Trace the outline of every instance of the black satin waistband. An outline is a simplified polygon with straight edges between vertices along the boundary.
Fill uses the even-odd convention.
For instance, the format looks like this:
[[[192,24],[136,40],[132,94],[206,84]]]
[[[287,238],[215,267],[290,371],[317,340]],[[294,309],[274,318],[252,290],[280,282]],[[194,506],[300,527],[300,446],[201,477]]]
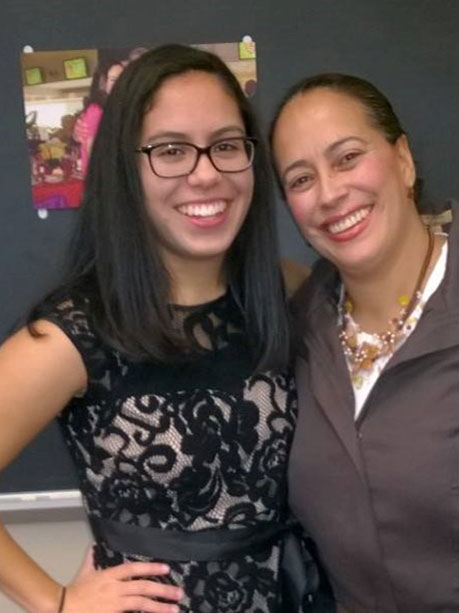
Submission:
[[[281,539],[289,529],[287,525],[276,523],[259,523],[253,527],[237,529],[218,528],[192,532],[137,526],[95,517],[90,517],[90,523],[95,537],[104,541],[112,550],[130,554],[173,561],[206,561],[225,560],[244,555],[252,555],[272,545]]]
[[[227,560],[246,555],[253,555],[277,543],[282,542],[280,561],[280,578],[282,594],[283,611],[307,611],[335,612],[334,604],[330,604],[317,608],[314,603],[319,584],[319,576],[315,562],[297,534],[293,531],[291,525],[270,522],[260,523],[253,527],[237,529],[217,528],[193,532],[171,530],[137,526],[90,516],[90,523],[95,537],[105,542],[112,550],[128,554],[144,556],[155,560],[176,561],[194,561],[201,562]]]

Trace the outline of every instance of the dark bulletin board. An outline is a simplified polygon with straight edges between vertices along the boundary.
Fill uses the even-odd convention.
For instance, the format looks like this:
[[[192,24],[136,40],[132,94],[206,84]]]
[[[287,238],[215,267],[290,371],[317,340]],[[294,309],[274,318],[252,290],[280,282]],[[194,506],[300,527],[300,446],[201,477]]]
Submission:
[[[263,121],[267,122],[283,90],[301,76],[321,71],[345,71],[369,78],[385,92],[393,102],[409,135],[428,199],[441,201],[459,197],[459,3],[455,0],[387,0],[380,2],[365,0],[233,0],[136,0],[62,1],[3,0],[0,9],[1,46],[0,61],[1,92],[0,97],[0,183],[2,191],[0,231],[0,340],[6,336],[18,317],[56,277],[65,247],[78,213],[74,211],[53,211],[46,221],[40,220],[32,207],[24,126],[19,55],[25,44],[36,50],[127,47],[176,41],[189,43],[234,41],[249,33],[256,42],[259,84],[254,100]],[[0,492],[72,488],[76,483],[62,442],[53,425],[31,445],[0,477]],[[284,254],[303,262],[310,261],[311,256],[279,201],[279,230]]]

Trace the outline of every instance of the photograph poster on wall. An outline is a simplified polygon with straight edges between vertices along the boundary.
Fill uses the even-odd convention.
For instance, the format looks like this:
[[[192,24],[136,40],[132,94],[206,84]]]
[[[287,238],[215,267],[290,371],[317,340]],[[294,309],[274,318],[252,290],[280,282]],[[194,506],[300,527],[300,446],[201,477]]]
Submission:
[[[92,146],[103,112],[105,101],[116,81],[128,64],[149,50],[145,45],[126,49],[91,49],[48,51],[25,53],[21,55],[26,137],[30,163],[33,204],[36,209],[66,209],[79,207],[82,199],[83,185]],[[255,42],[200,44],[194,46],[213,52],[222,58],[238,79],[247,96],[252,96],[256,89],[257,79]]]

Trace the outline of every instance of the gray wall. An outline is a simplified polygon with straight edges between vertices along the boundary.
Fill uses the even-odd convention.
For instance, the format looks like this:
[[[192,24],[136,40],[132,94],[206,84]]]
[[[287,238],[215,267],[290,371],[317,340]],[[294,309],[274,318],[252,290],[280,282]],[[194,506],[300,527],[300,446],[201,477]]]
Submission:
[[[60,518],[52,517],[48,519],[35,517],[29,521],[25,521],[6,523],[6,527],[12,536],[45,570],[51,576],[64,585],[69,583],[75,575],[91,542],[89,529],[80,512],[80,517],[74,513],[69,514],[68,518]],[[24,610],[0,593],[0,612],[5,613],[19,613]]]
[[[6,335],[18,317],[56,275],[65,245],[78,213],[74,211],[53,211],[45,222],[39,219],[31,204],[28,162],[24,130],[19,55],[24,45],[31,45],[36,50],[128,46],[176,41],[192,43],[234,41],[249,33],[257,43],[259,85],[255,101],[263,120],[267,122],[285,88],[302,76],[319,71],[345,71],[369,78],[391,98],[409,134],[428,198],[442,200],[459,196],[459,119],[459,2],[454,0],[223,0],[46,0],[2,0],[0,8],[1,49],[0,58],[0,124],[1,128],[0,181],[2,192],[0,227],[0,340]],[[14,467],[5,476],[10,489],[23,489],[18,480],[31,467],[46,475],[51,490],[61,487],[59,482],[52,483],[56,438],[53,433],[26,452],[15,474]],[[279,227],[284,254],[307,262],[311,257],[282,206],[279,202]],[[51,468],[43,469],[48,460]]]

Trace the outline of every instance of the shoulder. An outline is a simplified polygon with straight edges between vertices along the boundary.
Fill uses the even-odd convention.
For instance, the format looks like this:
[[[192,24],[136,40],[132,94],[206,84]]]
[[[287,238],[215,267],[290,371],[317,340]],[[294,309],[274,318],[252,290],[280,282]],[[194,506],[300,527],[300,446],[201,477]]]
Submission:
[[[101,107],[97,104],[91,103],[80,115],[77,120],[75,124],[74,133],[79,134],[83,132],[84,133],[100,121],[103,111]]]
[[[89,379],[99,378],[101,369],[105,369],[107,361],[113,357],[114,350],[105,344],[101,337],[95,324],[94,311],[94,299],[85,294],[76,292],[61,292],[44,301],[34,312],[34,321],[30,327],[37,328],[48,323],[58,328],[67,338],[78,352],[86,368]]]
[[[298,288],[290,300],[291,312],[295,316],[301,313],[309,312],[320,306],[321,302],[333,295],[337,288],[338,274],[335,267],[328,261],[324,259],[319,259],[314,265],[311,273]]]
[[[54,296],[44,301],[36,311],[36,319],[46,320],[51,322],[60,328],[73,340],[78,341],[79,338],[96,336],[91,324],[91,302],[89,298],[78,294],[69,292]]]
[[[85,120],[91,125],[98,122],[102,116],[103,112],[102,108],[97,104],[92,103],[87,107],[85,116]]]
[[[87,377],[85,368],[80,356],[66,336],[54,324],[39,319],[35,324],[35,335],[26,326],[6,340],[0,348],[0,396],[2,400],[0,415],[0,465],[4,466],[18,454],[30,440],[50,422],[74,397],[83,393],[86,388]]]
[[[337,295],[339,286],[339,276],[335,267],[328,261],[321,259],[315,263],[310,276],[300,287],[290,301],[290,305],[294,352],[298,354],[303,354],[305,350],[304,338],[310,334],[320,334],[335,320],[336,312]]]
[[[81,355],[69,337],[56,325],[50,321],[39,319],[32,326],[22,328],[7,340],[0,349],[0,365],[3,381],[20,381],[21,377],[27,376],[27,387],[42,392],[53,389],[63,395],[63,400],[68,400],[74,395],[81,392],[86,387],[87,377],[86,369]]]

